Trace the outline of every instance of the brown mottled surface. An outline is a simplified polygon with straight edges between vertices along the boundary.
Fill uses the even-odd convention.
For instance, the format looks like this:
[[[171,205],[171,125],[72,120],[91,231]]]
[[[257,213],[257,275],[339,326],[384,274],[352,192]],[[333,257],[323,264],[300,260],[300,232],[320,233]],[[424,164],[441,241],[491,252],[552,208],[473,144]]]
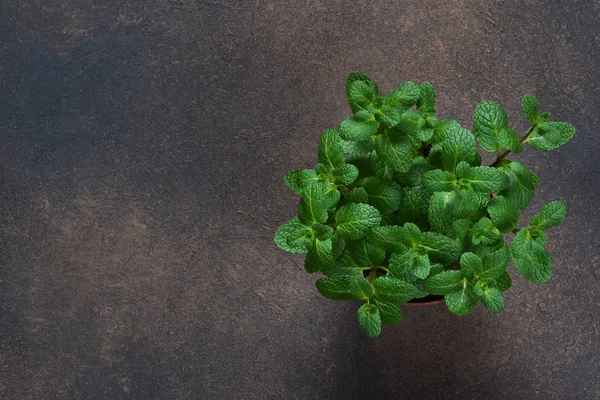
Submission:
[[[598,129],[599,91],[598,21],[600,16],[598,1],[339,1],[280,2],[220,0],[39,1],[3,0],[0,5],[0,398],[15,399],[570,399],[600,399],[598,203],[600,169]],[[579,131],[573,142],[551,155],[527,151],[519,157],[543,179],[532,208],[554,199],[565,199],[570,213],[565,224],[550,233],[549,248],[554,257],[554,277],[548,284],[537,285],[516,276],[504,313],[495,316],[478,307],[472,315],[458,318],[440,307],[405,309],[405,325],[385,328],[380,340],[367,340],[356,323],[356,303],[337,303],[320,297],[302,266],[302,258],[279,251],[271,240],[276,227],[295,213],[297,198],[282,184],[285,171],[314,165],[318,135],[327,127],[337,125],[349,112],[344,95],[345,76],[355,69],[373,76],[386,92],[402,80],[431,81],[438,87],[440,115],[454,117],[470,128],[472,112],[478,102],[489,97],[504,105],[518,130],[525,127],[518,110],[521,94],[532,91],[555,117],[573,122]]]

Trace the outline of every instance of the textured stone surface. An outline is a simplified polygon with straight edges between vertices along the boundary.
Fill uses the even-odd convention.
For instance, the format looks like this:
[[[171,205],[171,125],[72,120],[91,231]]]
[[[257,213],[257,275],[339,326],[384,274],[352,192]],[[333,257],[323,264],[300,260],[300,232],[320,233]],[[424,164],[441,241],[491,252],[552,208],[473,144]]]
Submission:
[[[598,223],[598,111],[600,107],[597,22],[600,16],[596,1],[340,1],[281,2],[218,0],[41,1],[4,0],[0,7],[0,397],[10,399],[363,399],[598,399],[600,359]],[[520,156],[543,180],[531,207],[564,198],[570,211],[566,224],[550,232],[549,246],[555,265],[553,280],[538,286],[515,275],[504,313],[493,316],[479,307],[470,317],[453,317],[441,306],[405,309],[405,325],[385,328],[379,340],[366,340],[356,322],[357,303],[336,303],[320,297],[302,266],[302,258],[279,251],[271,240],[276,227],[295,213],[297,198],[282,184],[285,171],[314,165],[318,135],[327,127],[336,126],[349,112],[344,95],[345,77],[354,69],[372,75],[386,92],[402,80],[431,81],[437,86],[439,113],[471,127],[472,112],[479,101],[490,98],[504,105],[515,128],[525,129],[518,102],[525,92],[537,94],[543,107],[578,127],[576,139],[551,155],[527,151]]]

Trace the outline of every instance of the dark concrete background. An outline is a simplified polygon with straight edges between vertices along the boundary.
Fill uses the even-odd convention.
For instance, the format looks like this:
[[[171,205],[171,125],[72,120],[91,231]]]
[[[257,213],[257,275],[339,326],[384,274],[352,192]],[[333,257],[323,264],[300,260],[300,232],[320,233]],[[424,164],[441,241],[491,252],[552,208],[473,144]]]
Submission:
[[[600,399],[600,367],[598,195],[600,170],[598,129],[599,89],[598,23],[600,4],[596,1],[340,1],[281,2],[217,0],[112,0],[0,0],[0,399]],[[557,120],[570,120],[578,129],[574,141],[549,155],[528,150],[520,156],[543,180],[531,208],[559,198],[568,203],[567,223],[551,232],[549,247],[554,259],[554,279],[540,286],[514,275],[514,288],[506,295],[506,311],[493,315],[479,307],[471,316],[454,317],[441,306],[407,309],[403,326],[385,327],[379,340],[367,340],[356,323],[357,304],[334,302],[320,297],[302,266],[302,258],[277,250],[271,238],[278,225],[295,214],[297,197],[282,184],[285,171],[315,165],[317,138],[326,127],[335,127],[349,112],[343,89],[348,72],[361,70],[375,78],[386,93],[403,80],[432,81],[438,89],[438,108],[442,117],[454,117],[470,129],[473,109],[484,98],[503,103],[515,128],[526,129],[519,107],[521,94],[533,92]]]

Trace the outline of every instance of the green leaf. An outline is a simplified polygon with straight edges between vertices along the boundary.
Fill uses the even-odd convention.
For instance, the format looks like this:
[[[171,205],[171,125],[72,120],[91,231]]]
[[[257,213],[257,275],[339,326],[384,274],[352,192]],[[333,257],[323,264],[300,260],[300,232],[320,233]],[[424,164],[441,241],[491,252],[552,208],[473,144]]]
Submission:
[[[350,288],[357,298],[362,300],[366,300],[371,298],[374,294],[373,288],[369,282],[365,277],[361,276],[352,276],[350,284]]]
[[[327,129],[320,137],[318,145],[318,162],[327,168],[328,171],[333,169],[339,165],[344,163],[344,153],[337,130],[331,129]]]
[[[457,242],[441,234],[434,232],[423,232],[421,238],[421,246],[427,250],[428,254],[432,261],[437,263],[448,264],[458,259],[461,253],[461,248]]]
[[[375,338],[379,336],[381,331],[381,318],[379,310],[374,304],[368,304],[368,303],[361,306],[358,311],[358,318],[359,324],[363,329],[368,337]]]
[[[386,254],[384,249],[373,244],[364,239],[358,239],[360,240],[346,241],[346,248],[349,252],[355,262],[362,267],[380,265],[384,261]]]
[[[497,104],[491,101],[484,101],[477,106],[474,117],[473,132],[481,147],[488,152],[495,152],[502,149],[499,141],[499,136],[504,129],[508,128],[506,115],[503,109]]]
[[[472,240],[474,244],[482,244],[486,246],[492,246],[498,244],[502,239],[502,235],[490,219],[483,217],[473,226]]]
[[[414,156],[414,152],[410,143],[408,136],[395,134],[386,130],[383,134],[379,135],[375,138],[375,150],[378,156],[385,165],[393,171],[398,172],[405,172],[409,170]]]
[[[376,208],[383,214],[387,214],[397,210],[401,200],[402,193],[401,189],[398,185],[385,183],[383,180],[375,177],[366,177],[360,184],[368,194],[368,202]]]
[[[553,150],[563,145],[571,140],[575,133],[575,129],[571,124],[563,122],[544,122],[538,124],[536,128],[530,136],[524,141],[530,144],[530,146],[536,150],[545,152]]]
[[[529,230],[524,228],[517,233],[510,246],[510,253],[512,261],[516,269],[528,279],[538,283],[546,282],[550,279],[552,271],[551,259],[550,255],[546,252],[542,245],[533,239]]]
[[[509,199],[503,196],[497,196],[490,200],[488,207],[488,212],[494,224],[501,232],[508,233],[512,232],[512,231],[519,220],[519,212]]]
[[[357,113],[361,110],[365,110],[374,112],[379,106],[381,103],[381,96],[376,84],[368,77],[362,73],[352,72],[347,79],[346,90],[349,104],[353,113]]]
[[[399,225],[407,222],[411,222],[416,224],[424,230],[429,230],[429,224],[427,215],[431,194],[428,190],[423,187],[406,187],[402,189],[403,193],[397,215]]]
[[[435,114],[435,89],[430,82],[424,82],[419,85],[420,91],[420,95],[417,104],[418,109],[423,112],[431,114]]]
[[[310,169],[301,169],[299,170],[295,170],[288,172],[285,176],[285,181],[286,185],[292,189],[296,194],[301,195],[304,188],[311,183],[317,182],[321,179],[314,170]]]
[[[358,176],[359,172],[358,168],[351,164],[341,164],[333,170],[333,174],[332,174],[335,184],[348,185],[354,182]]]
[[[373,228],[379,224],[381,220],[381,216],[377,209],[367,204],[355,203],[342,206],[338,209],[335,218],[337,227],[336,228],[336,232],[342,239],[358,239],[362,238],[368,229]]]
[[[413,82],[408,81],[401,84],[393,91],[387,95],[384,101],[384,105],[390,106],[402,110],[400,111],[405,111],[414,105],[415,105],[419,98],[420,94],[419,86]]]
[[[506,274],[506,269],[509,257],[509,251],[507,247],[503,247],[493,252],[489,253],[484,256],[482,261],[482,265],[480,269],[476,270],[476,273],[480,279],[497,279],[501,277]],[[510,276],[507,277],[510,279]]]
[[[321,278],[316,281],[316,286],[319,292],[326,298],[334,300],[355,300],[360,299],[360,290],[356,290],[356,288],[365,288],[363,281],[370,287],[369,283],[361,276],[337,276],[335,277],[329,277]]]
[[[529,94],[525,94],[522,99],[521,104],[522,110],[528,121],[532,125],[536,123],[538,119],[539,113],[539,107],[537,99],[533,95]]]
[[[461,269],[463,275],[470,279],[475,279],[476,273],[482,269],[482,262],[481,258],[471,252],[467,252],[461,255],[460,261]]]
[[[547,204],[537,213],[531,218],[530,222],[530,226],[543,230],[545,230],[551,227],[562,224],[566,216],[566,207],[564,203],[560,201],[554,201]]]
[[[323,189],[323,186],[318,183],[311,183],[302,191],[302,199],[299,204],[298,209],[298,215],[301,222],[310,226],[317,223],[321,223],[322,224],[326,222],[328,218],[328,211],[327,213],[328,206]]]
[[[445,301],[448,308],[453,314],[458,315],[465,315],[469,313],[473,310],[477,303],[477,298],[475,295],[472,284],[466,280],[462,282],[462,287],[457,291],[450,293],[445,296]]]
[[[492,287],[487,287],[483,292],[480,298],[485,308],[492,312],[499,312],[503,310],[505,305],[504,300],[499,289]]]
[[[551,117],[550,113],[546,112],[542,112],[539,116],[538,118],[538,122],[546,122],[550,121]]]
[[[433,192],[437,192],[444,191],[448,192],[454,190],[457,184],[456,177],[452,172],[437,169],[426,172],[422,177],[424,186],[429,190]]]
[[[406,249],[406,243],[410,240],[407,232],[402,227],[391,225],[389,226],[379,226],[374,228],[367,233],[367,238],[376,245],[383,248],[390,253],[403,253]]]
[[[408,172],[402,173],[395,173],[394,176],[396,181],[400,184],[404,186],[413,187],[419,187],[423,186],[422,179],[423,175],[427,172],[436,169],[432,165],[428,164],[426,160],[422,157],[416,157],[413,162]]]
[[[276,231],[274,239],[277,246],[283,250],[288,252],[300,254],[308,252],[308,247],[312,242],[314,235],[313,230],[308,226],[301,223],[298,218],[293,218],[280,226]]]
[[[457,200],[457,196],[455,192],[435,192],[432,196],[429,204],[428,217],[432,230],[444,233],[449,232],[452,227],[452,223],[454,219],[455,209],[454,207]]]
[[[401,254],[396,253],[392,254],[389,262],[390,276],[402,280],[409,282],[414,282],[417,278],[424,279],[429,275],[431,266],[427,254],[414,248],[410,248],[405,252]]]
[[[373,286],[377,296],[381,300],[398,303],[404,303],[413,299],[417,294],[417,289],[411,284],[401,280],[386,276],[377,278],[373,282]]]
[[[470,163],[476,158],[476,149],[475,138],[471,132],[458,126],[454,130],[452,134],[448,134],[445,139],[434,146],[434,150],[440,152],[442,168],[448,171],[455,172],[457,165],[462,161]]]
[[[502,292],[503,292],[509,289],[512,285],[512,280],[508,272],[504,273],[494,280],[498,289]]]
[[[508,184],[508,180],[505,174],[501,170],[494,168],[481,166],[483,167],[470,167],[464,171],[464,174],[460,174],[457,169],[457,174],[459,177],[459,183],[467,184],[477,192],[485,194],[489,194],[495,192],[497,192],[503,188]]]
[[[379,310],[382,321],[388,324],[395,325],[402,323],[402,314],[399,306],[395,303],[386,302],[378,299],[379,298],[375,297],[371,299],[373,303]]]
[[[330,239],[322,241],[315,238],[308,247],[308,252],[305,258],[305,268],[308,273],[322,272],[324,273],[328,270],[333,267],[335,263],[333,255],[332,244],[332,240]]]
[[[331,238],[334,232],[332,228],[329,226],[320,224],[316,224],[312,226],[312,230],[314,234],[314,237],[321,241],[326,240]]]
[[[515,161],[505,161],[500,164],[499,169],[505,173],[509,179],[509,183],[505,188],[498,192],[498,194],[505,197],[510,200],[513,205],[519,210],[525,209],[532,199],[535,188],[539,185],[539,178],[522,164]]]
[[[454,270],[444,271],[426,279],[424,287],[426,291],[435,295],[447,295],[461,289],[465,278],[461,271]]]
[[[339,134],[342,139],[347,140],[353,140],[364,141],[370,139],[370,137],[376,133],[379,128],[379,124],[372,113],[365,110],[362,110],[357,113],[345,119],[340,125]]]
[[[348,141],[340,139],[340,143],[344,152],[353,155],[363,155],[368,154],[374,151],[374,139],[372,138],[365,141],[360,141],[356,140]]]
[[[510,150],[515,153],[521,153],[523,149],[518,134],[513,130],[509,128],[505,128],[498,133],[498,141],[501,146]]]
[[[369,202],[369,197],[367,193],[364,188],[360,187],[356,187],[358,188],[353,189],[344,195],[344,201],[347,203],[363,203],[368,204]]]

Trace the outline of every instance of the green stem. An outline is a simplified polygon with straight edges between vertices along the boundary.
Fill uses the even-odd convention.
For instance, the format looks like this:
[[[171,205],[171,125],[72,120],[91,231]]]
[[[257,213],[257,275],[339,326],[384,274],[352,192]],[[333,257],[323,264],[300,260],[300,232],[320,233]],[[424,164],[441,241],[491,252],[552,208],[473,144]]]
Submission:
[[[491,167],[495,167],[499,165],[501,161],[505,159],[507,155],[511,153],[511,150],[507,150],[500,154],[497,158],[490,166]],[[519,141],[520,144],[523,144],[533,132],[536,128],[536,124],[535,124],[531,126],[527,132]]]

